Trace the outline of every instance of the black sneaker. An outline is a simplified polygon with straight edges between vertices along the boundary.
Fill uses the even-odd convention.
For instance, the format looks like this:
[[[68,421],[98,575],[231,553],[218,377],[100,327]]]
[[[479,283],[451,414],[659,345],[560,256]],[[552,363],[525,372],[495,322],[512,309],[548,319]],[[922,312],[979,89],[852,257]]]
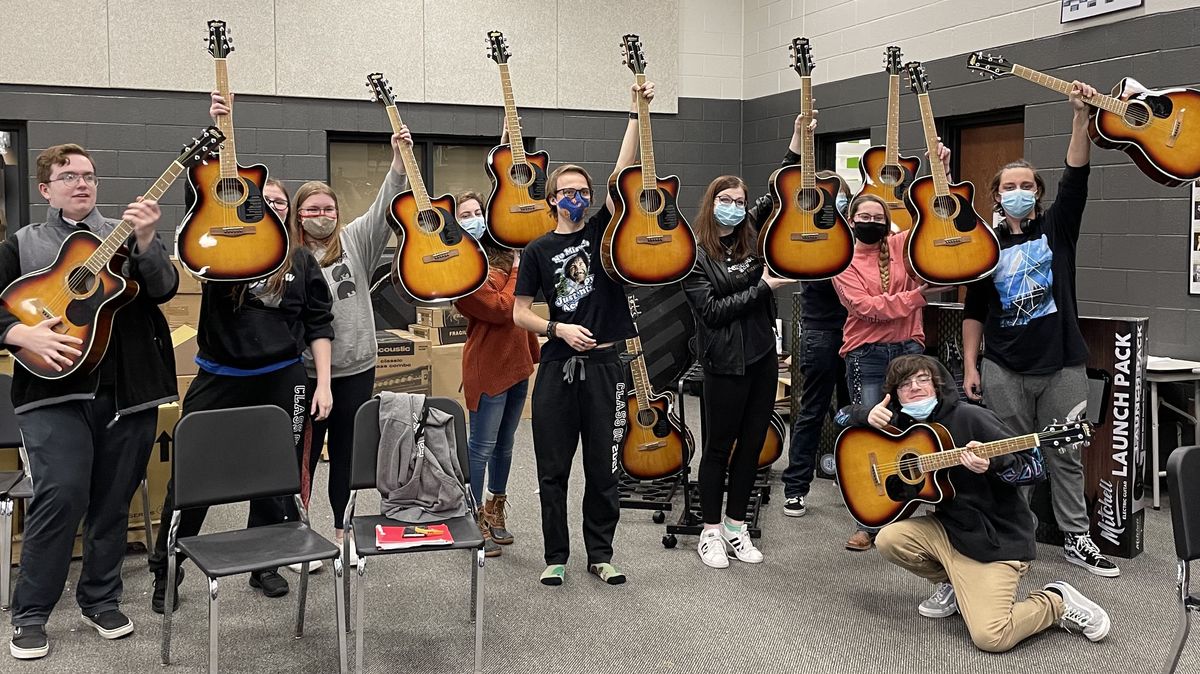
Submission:
[[[48,642],[44,625],[15,626],[10,644],[10,653],[14,658],[27,660],[42,658],[48,654]]]
[[[1094,575],[1105,577],[1117,577],[1121,574],[1119,568],[1101,554],[1097,546],[1087,533],[1074,535],[1066,533],[1064,544],[1064,557],[1068,562],[1084,568]]]
[[[115,609],[92,615],[85,614],[81,616],[84,624],[94,628],[102,638],[111,640],[121,638],[130,634],[134,631],[134,626],[131,620],[120,611]]]
[[[805,515],[807,511],[804,497],[796,497],[792,498],[787,498],[784,503],[783,512],[785,516],[794,517],[801,517]]]
[[[260,589],[265,597],[276,598],[287,595],[289,591],[289,586],[287,581],[274,570],[267,570],[251,573],[249,579],[249,585],[254,588]]]
[[[167,577],[166,571],[159,574],[155,573],[152,596],[152,609],[155,613],[162,614],[164,610]],[[179,567],[176,572],[176,579],[175,608],[177,609],[180,602],[180,598],[178,592],[178,588],[184,576],[184,567]]]

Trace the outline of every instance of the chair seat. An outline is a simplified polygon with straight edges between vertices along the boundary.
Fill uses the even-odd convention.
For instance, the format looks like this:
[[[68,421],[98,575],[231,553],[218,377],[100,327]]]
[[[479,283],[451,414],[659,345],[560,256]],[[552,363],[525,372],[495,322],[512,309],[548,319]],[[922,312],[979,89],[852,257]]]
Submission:
[[[262,569],[311,561],[331,559],[339,555],[340,550],[334,543],[317,534],[301,522],[289,522],[280,524],[182,538],[177,541],[178,549],[190,559],[207,575],[214,578],[240,574]]]
[[[21,482],[25,472],[19,471],[0,471],[0,498],[8,498],[10,493],[14,486]]]
[[[399,549],[379,550],[376,546],[375,529],[376,525],[399,526],[406,524],[381,515],[355,516],[351,519],[357,553],[360,557],[364,556],[452,549],[469,549],[481,547],[483,543],[482,535],[474,518],[465,516],[450,519],[440,523],[446,524],[450,533],[454,540],[450,545],[430,545]]]
[[[8,493],[9,497],[15,499],[31,499],[34,495],[31,476],[25,475],[23,479],[11,488]]]

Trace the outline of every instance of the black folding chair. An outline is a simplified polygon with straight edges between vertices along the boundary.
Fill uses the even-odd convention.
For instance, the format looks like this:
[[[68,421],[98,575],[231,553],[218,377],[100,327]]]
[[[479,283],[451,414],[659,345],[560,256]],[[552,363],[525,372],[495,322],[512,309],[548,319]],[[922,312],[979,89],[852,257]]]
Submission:
[[[363,672],[364,636],[365,575],[368,557],[379,555],[465,549],[471,551],[471,618],[475,626],[474,672],[481,672],[482,648],[482,589],[479,575],[484,566],[484,542],[477,523],[478,509],[470,489],[467,450],[466,415],[461,406],[451,399],[426,397],[425,406],[439,409],[452,416],[457,447],[457,457],[464,477],[463,486],[469,508],[469,514],[444,521],[454,539],[452,545],[426,546],[401,549],[379,550],[376,546],[375,525],[395,526],[398,522],[381,515],[354,515],[357,489],[376,489],[376,467],[380,437],[379,424],[380,399],[374,398],[363,404],[356,413],[351,470],[351,495],[343,521],[350,530],[343,543],[343,561],[348,564],[350,539],[352,535],[359,556],[357,587],[356,673]],[[346,612],[350,608],[347,597]]]
[[[333,560],[340,673],[347,668],[346,629],[343,619],[343,565],[336,545],[312,531],[299,495],[301,484],[294,446],[291,417],[275,405],[194,412],[183,417],[176,428],[174,465],[174,512],[168,533],[169,560],[178,552],[186,556],[209,578],[209,672],[218,672],[219,578],[297,563],[302,563],[295,638],[303,635],[309,563],[318,560]],[[299,521],[176,539],[182,511],[188,508],[217,505],[277,496],[292,496],[299,514]],[[169,562],[163,622],[162,664],[170,664],[171,619],[175,602],[176,563]]]
[[[1167,483],[1170,495],[1170,505],[1178,569],[1177,585],[1180,602],[1180,621],[1173,649],[1163,669],[1164,674],[1175,672],[1190,631],[1190,612],[1200,612],[1200,595],[1190,594],[1190,562],[1200,559],[1200,493],[1196,490],[1200,482],[1200,446],[1179,447],[1171,453],[1167,462]]]

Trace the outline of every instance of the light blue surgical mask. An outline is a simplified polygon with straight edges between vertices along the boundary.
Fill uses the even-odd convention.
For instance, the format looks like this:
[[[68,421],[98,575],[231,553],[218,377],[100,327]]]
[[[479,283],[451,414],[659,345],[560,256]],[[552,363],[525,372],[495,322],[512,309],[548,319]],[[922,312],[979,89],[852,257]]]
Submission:
[[[938,402],[937,395],[924,399],[915,401],[902,405],[902,411],[909,416],[919,421],[927,419],[932,413]]]
[[[484,218],[480,216],[474,216],[460,221],[460,226],[469,234],[477,240],[481,239],[486,229]]]
[[[1025,218],[1033,209],[1036,201],[1035,192],[1023,189],[1016,189],[1001,193],[1001,205],[1003,209],[1008,215],[1018,219]]]
[[[849,200],[847,196],[839,192],[836,197],[835,204],[838,211],[844,216],[846,215],[849,202]]]
[[[734,227],[744,222],[746,210],[744,206],[739,206],[734,203],[717,203],[714,209],[714,216],[721,225],[727,227]]]

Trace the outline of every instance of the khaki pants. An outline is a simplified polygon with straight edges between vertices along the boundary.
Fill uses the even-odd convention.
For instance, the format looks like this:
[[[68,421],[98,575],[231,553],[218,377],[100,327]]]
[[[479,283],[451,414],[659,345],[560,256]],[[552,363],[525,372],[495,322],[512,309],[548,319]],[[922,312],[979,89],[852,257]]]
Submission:
[[[893,523],[881,530],[876,540],[876,546],[885,559],[934,583],[950,582],[954,587],[958,606],[976,647],[987,652],[1006,652],[1028,637],[1056,624],[1063,613],[1062,600],[1057,594],[1040,590],[1031,594],[1025,601],[1014,602],[1020,579],[1028,569],[1029,563],[1016,561],[978,562],[960,553],[951,545],[941,523],[932,516],[924,516]]]

